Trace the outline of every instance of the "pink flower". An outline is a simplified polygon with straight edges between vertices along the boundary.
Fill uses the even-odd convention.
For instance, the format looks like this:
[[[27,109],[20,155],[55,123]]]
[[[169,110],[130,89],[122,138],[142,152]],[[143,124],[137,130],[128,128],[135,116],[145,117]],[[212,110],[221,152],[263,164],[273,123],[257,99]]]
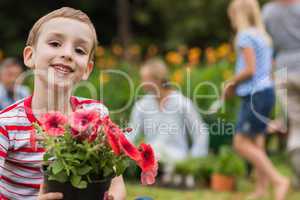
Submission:
[[[155,162],[155,164],[153,168],[147,171],[142,171],[141,176],[141,181],[142,185],[150,185],[155,183],[155,177],[157,176],[158,166],[157,162]]]
[[[119,137],[119,141],[121,148],[127,156],[136,161],[140,160],[141,158],[140,152],[138,150],[134,145],[127,140],[124,134],[120,134]]]
[[[98,135],[99,127],[100,126],[97,125],[93,126],[90,130],[88,138],[88,142],[91,143],[95,141]]]
[[[99,117],[99,113],[95,111],[91,110],[84,110],[80,109],[82,110],[77,110],[77,111],[72,113],[70,123],[72,128],[80,132],[82,132],[86,131],[89,127],[93,127],[94,126],[98,123],[100,119]]]
[[[107,130],[105,130],[105,131],[107,138],[109,144],[113,151],[116,155],[119,155],[121,151],[119,143],[119,135],[113,132],[109,129]]]
[[[98,135],[99,126],[98,125],[94,125],[96,126],[91,127],[85,131],[84,132],[80,132],[73,128],[71,128],[71,134],[73,138],[79,141],[82,141],[87,139],[89,143],[94,142],[96,139]]]
[[[66,116],[65,116],[59,112],[50,112],[44,115],[43,116],[40,121],[45,132],[50,136],[60,136],[64,135],[64,131],[65,131],[64,127],[66,124],[68,120],[67,120]]]
[[[142,170],[141,177],[141,181],[143,185],[147,185],[152,184],[155,182],[155,178],[157,174],[158,166],[157,162],[155,159],[154,152],[151,146],[147,144],[142,143],[139,148],[140,149],[141,159],[137,161],[138,164]]]
[[[142,143],[139,148],[140,150],[141,159],[138,161],[138,165],[141,167],[142,171],[148,171],[154,168],[156,164],[155,155],[154,157],[154,152],[151,146],[147,144]]]

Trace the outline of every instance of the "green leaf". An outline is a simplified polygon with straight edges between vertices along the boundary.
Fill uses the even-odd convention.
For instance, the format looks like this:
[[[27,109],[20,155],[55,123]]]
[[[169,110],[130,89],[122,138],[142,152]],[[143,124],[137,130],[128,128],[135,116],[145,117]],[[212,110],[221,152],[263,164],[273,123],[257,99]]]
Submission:
[[[48,180],[53,180],[63,183],[68,181],[68,177],[66,173],[63,171],[59,172],[61,173],[55,174],[51,174],[48,178]]]
[[[80,181],[80,182],[76,187],[80,189],[88,188],[87,187],[87,181]],[[74,187],[75,187],[75,186],[74,185]]]
[[[59,160],[55,160],[52,165],[52,170],[53,174],[57,174],[63,170],[64,168],[64,167],[63,163]]]
[[[122,160],[118,162],[116,166],[116,173],[117,175],[121,175],[129,165],[129,161],[128,163],[127,160]]]
[[[79,176],[72,174],[71,179],[71,184],[75,187],[77,187],[79,185],[81,180],[81,176]]]
[[[104,170],[104,174],[103,172],[104,177],[107,177],[113,173],[113,169],[111,168],[105,167]]]
[[[93,168],[89,166],[86,165],[82,167],[77,170],[77,173],[80,175],[84,175],[91,171]]]

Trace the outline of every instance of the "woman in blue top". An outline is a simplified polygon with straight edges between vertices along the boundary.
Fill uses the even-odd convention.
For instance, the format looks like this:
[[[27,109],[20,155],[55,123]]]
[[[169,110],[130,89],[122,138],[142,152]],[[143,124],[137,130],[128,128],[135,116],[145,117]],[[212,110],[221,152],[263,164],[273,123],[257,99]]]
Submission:
[[[257,175],[256,191],[250,195],[250,198],[258,198],[264,196],[267,190],[268,182],[271,182],[274,188],[275,196],[275,200],[284,200],[289,186],[289,182],[287,178],[279,174],[268,158],[264,150],[264,134],[267,124],[269,115],[274,105],[275,99],[273,84],[271,79],[272,57],[272,43],[271,39],[267,33],[261,18],[259,5],[256,0],[233,0],[229,6],[228,11],[229,17],[233,28],[236,32],[235,45],[237,54],[236,69],[236,75],[227,84],[224,91],[224,98],[227,99],[234,95],[234,91],[241,99],[241,105],[233,143],[236,150],[239,154],[253,164]]]

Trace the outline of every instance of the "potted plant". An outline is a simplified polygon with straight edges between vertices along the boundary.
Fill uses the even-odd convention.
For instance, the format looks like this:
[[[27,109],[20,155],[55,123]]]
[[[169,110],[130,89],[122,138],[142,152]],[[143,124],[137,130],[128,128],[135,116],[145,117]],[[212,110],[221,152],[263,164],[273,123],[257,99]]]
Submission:
[[[115,124],[107,116],[101,119],[96,111],[78,110],[67,117],[58,112],[51,112],[44,115],[39,121],[39,123],[34,124],[35,130],[31,135],[32,148],[36,148],[36,134],[43,137],[42,142],[45,148],[44,161],[43,167],[44,171],[45,188],[46,192],[63,192],[64,199],[77,200],[81,199],[98,200],[103,198],[104,194],[108,189],[112,178],[121,175],[128,165],[129,158],[133,160],[142,169],[141,178],[142,184],[150,184],[154,183],[157,170],[157,162],[154,157],[154,153],[150,145],[142,144],[137,148],[126,139],[124,132],[130,132],[129,128],[123,131]]]
[[[177,163],[176,162],[175,172],[182,175],[187,176],[191,175],[191,176],[195,177],[195,180],[200,183],[206,185],[209,183],[209,180],[213,171],[214,161],[214,156],[211,154],[208,155],[204,157],[194,158],[189,158],[184,160]]]
[[[222,146],[219,153],[217,157],[217,161],[214,166],[213,172],[211,180],[211,188],[216,191],[231,191],[234,189],[236,182],[236,178],[239,176],[243,175],[245,172],[245,165],[243,161],[238,157],[230,147],[226,146]]]

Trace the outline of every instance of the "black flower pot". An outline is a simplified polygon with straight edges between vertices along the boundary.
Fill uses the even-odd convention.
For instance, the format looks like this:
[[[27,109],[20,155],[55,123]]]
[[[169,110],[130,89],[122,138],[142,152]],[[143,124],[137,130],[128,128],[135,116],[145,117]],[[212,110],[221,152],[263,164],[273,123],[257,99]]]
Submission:
[[[58,192],[63,193],[63,199],[66,200],[103,200],[104,195],[106,191],[108,191],[111,181],[111,179],[95,181],[91,182],[93,183],[88,183],[87,188],[83,189],[79,189],[72,186],[70,182],[63,183],[57,182],[59,181],[48,180],[46,175],[44,181],[45,187],[45,191],[46,193],[51,192]]]

